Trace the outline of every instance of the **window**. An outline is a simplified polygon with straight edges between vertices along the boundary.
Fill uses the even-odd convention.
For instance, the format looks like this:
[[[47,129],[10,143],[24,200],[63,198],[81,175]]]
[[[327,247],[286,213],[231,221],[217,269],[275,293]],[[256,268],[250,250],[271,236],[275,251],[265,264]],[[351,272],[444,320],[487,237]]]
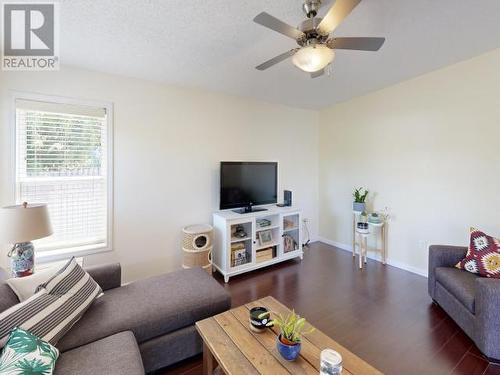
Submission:
[[[15,187],[17,203],[30,202],[47,203],[54,231],[53,235],[35,242],[37,250],[55,255],[68,252],[77,253],[88,253],[100,249],[109,249],[111,245],[111,147],[111,133],[109,106],[91,106],[68,103],[21,99],[15,99],[16,121],[15,131],[16,145]]]

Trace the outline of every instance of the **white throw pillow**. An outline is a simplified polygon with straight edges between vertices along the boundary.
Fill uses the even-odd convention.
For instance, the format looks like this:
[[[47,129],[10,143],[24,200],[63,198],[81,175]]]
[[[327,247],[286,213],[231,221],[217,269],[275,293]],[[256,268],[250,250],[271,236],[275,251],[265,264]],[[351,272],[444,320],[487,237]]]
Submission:
[[[43,284],[53,277],[57,273],[60,268],[58,265],[50,267],[37,271],[32,275],[18,278],[11,278],[5,281],[18,297],[20,302],[22,302],[28,299],[34,295],[36,289],[39,285]]]

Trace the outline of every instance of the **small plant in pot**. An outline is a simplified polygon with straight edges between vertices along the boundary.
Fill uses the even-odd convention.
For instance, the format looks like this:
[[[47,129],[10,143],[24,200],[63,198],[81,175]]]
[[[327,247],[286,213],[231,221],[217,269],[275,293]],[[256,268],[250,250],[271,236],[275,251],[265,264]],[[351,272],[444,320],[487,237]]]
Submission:
[[[353,211],[357,212],[361,212],[365,211],[366,205],[365,201],[369,192],[369,191],[361,187],[359,188],[354,190],[353,196],[354,198],[353,207]]]
[[[277,338],[277,348],[281,356],[288,361],[293,361],[299,356],[301,348],[301,339],[302,335],[312,332],[315,329],[313,328],[305,332],[304,327],[306,320],[298,315],[293,310],[289,315],[283,316],[280,314],[276,314],[276,316],[273,320],[274,326],[279,328],[280,332],[279,336]]]

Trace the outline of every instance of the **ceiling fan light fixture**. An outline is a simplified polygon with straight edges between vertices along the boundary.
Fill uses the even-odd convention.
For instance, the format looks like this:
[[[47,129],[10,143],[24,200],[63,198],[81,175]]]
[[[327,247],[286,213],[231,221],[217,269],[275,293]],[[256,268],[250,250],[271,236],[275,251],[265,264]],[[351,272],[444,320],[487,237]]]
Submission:
[[[311,73],[319,71],[323,69],[333,61],[335,56],[335,52],[331,49],[325,45],[321,44],[317,44],[313,45],[309,45],[303,47],[293,55],[292,61],[295,66],[304,71]]]

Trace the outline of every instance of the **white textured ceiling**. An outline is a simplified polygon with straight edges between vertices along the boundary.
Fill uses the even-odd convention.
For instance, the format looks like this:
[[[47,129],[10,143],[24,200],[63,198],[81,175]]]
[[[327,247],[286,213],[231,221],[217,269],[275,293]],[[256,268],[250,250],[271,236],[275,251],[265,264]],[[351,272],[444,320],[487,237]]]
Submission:
[[[388,40],[379,52],[337,51],[333,74],[313,80],[293,66],[290,59],[264,72],[257,71],[253,68],[262,62],[295,46],[295,41],[252,22],[253,17],[263,10],[295,26],[304,18],[299,0],[62,0],[61,5],[61,63],[88,69],[255,98],[296,107],[319,109],[500,47],[500,0],[364,0],[336,31],[335,36],[385,36]]]

